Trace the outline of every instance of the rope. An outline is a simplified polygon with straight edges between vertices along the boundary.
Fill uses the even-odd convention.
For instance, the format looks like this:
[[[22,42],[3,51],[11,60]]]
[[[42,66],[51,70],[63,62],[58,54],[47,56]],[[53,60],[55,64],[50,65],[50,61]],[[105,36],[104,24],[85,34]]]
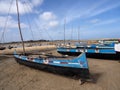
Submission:
[[[53,40],[51,36],[50,36],[48,32],[46,32],[46,33],[51,40]],[[33,7],[31,5],[27,3],[27,6],[31,8]],[[36,26],[39,30],[40,31],[40,30],[39,26],[35,23]],[[30,3],[30,0],[29,1]],[[42,32],[40,32],[40,33],[41,33]]]
[[[29,2],[31,1],[29,0],[28,4],[26,0],[26,4],[25,2],[26,5],[29,9],[32,8],[31,4]],[[39,34],[40,32],[42,39],[43,37],[40,31],[41,31],[39,27],[36,23],[34,23],[37,28],[39,29]]]
[[[2,38],[4,41],[4,34],[6,30],[8,20],[8,16],[5,22],[5,27],[3,28],[3,32],[2,33],[0,42],[2,42]],[[13,0],[11,0],[10,5],[7,16],[11,15],[10,14],[11,7],[13,2]]]
[[[26,14],[27,16],[26,17],[28,18],[26,18],[29,25],[29,28],[31,32],[33,40],[34,40],[33,30],[32,29],[31,25],[28,14]],[[27,13],[27,10],[24,5],[25,12],[26,11]],[[26,4],[25,1],[24,4]]]

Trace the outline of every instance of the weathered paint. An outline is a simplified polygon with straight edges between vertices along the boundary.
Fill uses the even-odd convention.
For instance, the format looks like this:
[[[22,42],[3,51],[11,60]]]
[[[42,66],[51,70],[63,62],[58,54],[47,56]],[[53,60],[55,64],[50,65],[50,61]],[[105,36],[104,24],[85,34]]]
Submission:
[[[17,54],[16,53],[15,51],[14,54],[15,57],[24,61],[25,60],[31,62],[42,64],[47,64],[55,66],[66,67],[79,68],[88,68],[88,64],[85,53],[83,53],[76,58],[75,58],[71,60],[59,60],[55,58],[49,58],[45,59],[41,58],[33,58],[31,59],[26,56],[21,55],[21,56]]]

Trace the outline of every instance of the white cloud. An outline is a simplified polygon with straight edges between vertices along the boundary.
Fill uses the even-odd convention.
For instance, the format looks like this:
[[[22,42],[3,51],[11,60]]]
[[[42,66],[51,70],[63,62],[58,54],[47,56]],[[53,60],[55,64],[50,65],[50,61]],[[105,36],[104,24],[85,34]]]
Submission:
[[[68,11],[62,11],[65,13],[64,16],[67,17],[67,21],[66,19],[67,23],[72,21],[78,18],[82,18],[80,19],[86,18],[90,18],[97,15],[101,14],[110,10],[116,8],[120,6],[120,2],[118,1],[117,3],[116,1],[112,3],[109,2],[109,0],[101,0],[97,1],[93,3],[91,4],[93,5],[85,3],[88,5],[84,6],[80,4],[82,3],[75,4],[77,5],[70,8],[69,9]],[[81,5],[81,9],[80,7]]]
[[[17,10],[16,6],[16,2],[15,1],[11,3],[13,4],[11,6],[10,3],[12,2],[9,1],[1,1],[0,6],[3,8],[0,8],[0,14],[7,14],[8,12],[11,14],[16,14]],[[24,9],[24,4],[22,2],[18,2],[19,8],[19,12],[22,14],[26,13],[26,12]],[[29,12],[33,11],[31,10],[33,9],[29,9],[29,11],[26,11]],[[9,11],[10,8],[10,12]]]
[[[116,18],[114,19],[95,19],[87,21],[88,23],[84,26],[82,26],[82,30],[87,30],[87,29],[91,31],[90,29],[92,28],[93,30],[95,27],[100,27],[100,30],[102,27],[103,29],[107,27],[108,28],[111,27],[115,27],[111,25],[113,25],[120,22],[120,18]],[[106,26],[106,27],[103,27],[103,25]],[[98,28],[98,29],[99,29],[99,28]]]
[[[50,27],[54,27],[58,25],[58,21],[50,21],[49,24]]]
[[[6,28],[9,29],[14,28],[18,28],[18,22],[14,20],[11,16],[5,17],[7,16],[0,16],[0,28],[4,28],[5,26],[5,22],[6,24]],[[28,27],[25,23],[21,23],[21,28],[27,28]],[[7,19],[8,17],[8,21]],[[7,21],[7,22],[6,23],[6,21]]]
[[[92,10],[90,16],[89,14],[90,17],[98,15],[108,11],[115,8],[120,6],[120,2],[118,3],[114,3],[111,5],[107,5],[109,6],[105,5],[107,6],[102,8],[101,7],[98,9],[94,9]],[[97,7],[96,6],[96,8],[97,8]]]
[[[93,19],[89,21],[89,22],[94,24],[100,22],[100,19]]]
[[[101,21],[94,24],[95,25],[103,25],[115,23],[120,21],[120,19],[116,18],[118,19],[113,19],[105,20],[101,20]]]
[[[20,12],[20,14],[31,13],[32,12],[33,13],[33,12],[36,12],[36,10],[34,10],[34,7],[38,6],[38,5],[41,5],[43,3],[44,0],[32,0],[30,3],[29,0],[22,0],[20,1],[20,0],[18,1],[18,5],[19,5],[19,12]],[[0,8],[0,14],[7,14],[9,12],[9,8],[10,8],[10,14],[16,14],[17,11],[17,8],[16,8],[16,0],[13,0],[13,2],[11,2],[11,0],[3,0],[0,2],[0,7],[2,7],[2,8]],[[11,3],[13,4],[11,5]],[[26,7],[27,9],[25,9]],[[10,7],[11,7],[11,8]]]
[[[40,19],[47,20],[57,19],[56,18],[56,16],[51,12],[44,12],[40,15]]]
[[[48,11],[41,13],[38,18],[37,20],[36,18],[35,22],[37,23],[38,26],[39,24],[39,28],[43,30],[46,29],[47,29],[47,30],[55,27],[58,26],[59,22],[56,15],[52,12]]]
[[[42,4],[44,0],[32,0],[32,4],[35,6],[40,5]]]

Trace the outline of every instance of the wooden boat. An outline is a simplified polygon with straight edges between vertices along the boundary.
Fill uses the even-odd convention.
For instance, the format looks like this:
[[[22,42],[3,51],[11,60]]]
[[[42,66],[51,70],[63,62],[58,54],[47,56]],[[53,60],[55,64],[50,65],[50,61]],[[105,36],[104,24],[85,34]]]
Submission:
[[[7,48],[5,47],[0,46],[0,50],[3,50]]]
[[[14,56],[15,58],[18,63],[23,64],[27,66],[28,66],[39,69],[51,72],[58,74],[70,76],[78,76],[83,79],[89,79],[89,70],[88,63],[86,58],[85,53],[83,53],[79,56],[78,57],[71,60],[62,60],[55,58],[29,58],[29,56],[22,55],[18,55],[15,51]]]
[[[65,53],[69,52],[68,53],[70,52],[73,53],[71,52],[76,53],[74,52],[78,53],[76,52],[80,53],[84,51],[87,53],[98,53],[107,54],[105,53],[110,54],[115,54],[114,45],[115,44],[104,45],[106,44],[102,45],[96,44],[92,44],[90,45],[82,46],[78,46],[74,48],[63,47],[59,47],[58,46],[57,51],[60,53],[64,52],[63,53],[67,52]]]
[[[77,46],[74,48],[59,47],[57,48],[57,52],[62,54],[67,55],[77,56],[83,52],[86,52],[86,55],[89,57],[93,57],[91,56],[95,57],[93,56],[98,57],[103,56],[107,58],[108,57],[113,57],[117,58],[116,52],[114,48],[115,43],[111,43],[107,44],[96,44],[86,45],[82,46],[82,45]]]
[[[59,74],[66,75],[70,76],[77,75],[81,78],[85,80],[89,79],[90,73],[89,75],[89,70],[88,63],[86,58],[85,53],[83,53],[79,56],[78,57],[71,60],[65,59],[67,60],[62,60],[54,58],[44,58],[38,57],[40,58],[35,57],[37,58],[32,58],[26,55],[25,56],[25,51],[24,44],[21,31],[19,17],[19,12],[17,0],[16,1],[18,16],[18,22],[19,30],[22,42],[24,54],[20,54],[22,55],[16,53],[16,50],[14,53],[14,57],[17,62],[24,65],[36,68],[43,70],[48,71]]]

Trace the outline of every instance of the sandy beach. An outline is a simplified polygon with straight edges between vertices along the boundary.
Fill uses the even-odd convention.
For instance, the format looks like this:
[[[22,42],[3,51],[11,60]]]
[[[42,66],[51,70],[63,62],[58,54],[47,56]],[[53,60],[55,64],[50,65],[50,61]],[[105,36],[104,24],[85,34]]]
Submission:
[[[120,90],[120,29],[120,0],[0,0],[0,54],[0,90]],[[74,55],[78,55],[81,54],[80,56],[71,56]],[[63,54],[69,54],[67,55],[61,55]]]
[[[85,83],[82,85],[79,84],[79,80],[74,80],[76,79],[69,78],[59,75],[57,75],[39,70],[34,69],[23,65],[18,64],[14,59],[12,56],[6,58],[0,57],[0,90],[120,90],[120,63],[117,62],[119,61],[109,60],[103,60],[99,59],[87,58],[88,60],[90,71],[91,74],[94,80],[94,83]],[[56,50],[53,51],[55,55],[56,54]]]

